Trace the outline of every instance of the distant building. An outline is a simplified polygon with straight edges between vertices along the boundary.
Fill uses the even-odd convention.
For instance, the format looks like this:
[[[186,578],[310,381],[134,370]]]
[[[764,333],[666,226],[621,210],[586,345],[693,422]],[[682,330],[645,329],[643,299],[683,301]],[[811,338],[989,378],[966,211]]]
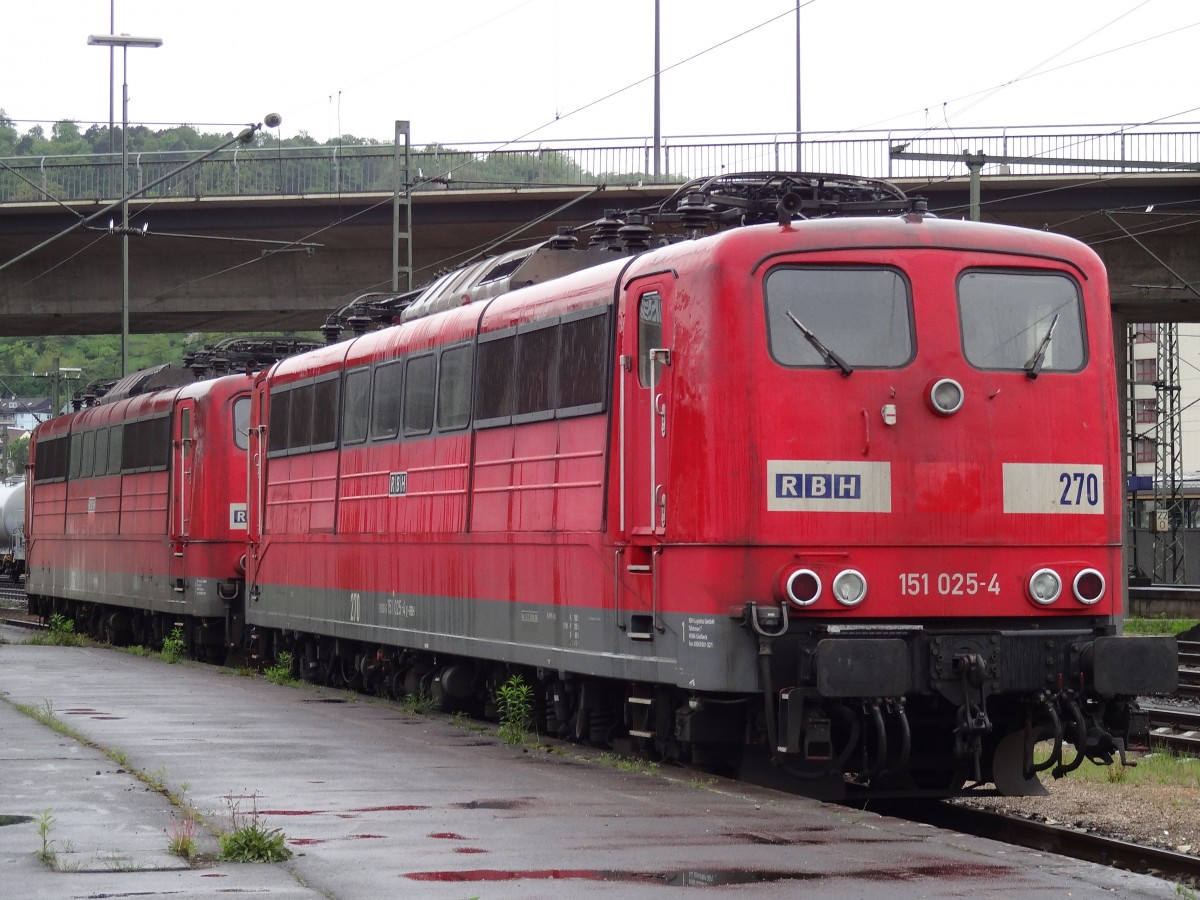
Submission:
[[[52,404],[49,398],[13,398],[0,399],[0,427],[7,427],[25,432],[31,432],[38,423],[52,417]]]

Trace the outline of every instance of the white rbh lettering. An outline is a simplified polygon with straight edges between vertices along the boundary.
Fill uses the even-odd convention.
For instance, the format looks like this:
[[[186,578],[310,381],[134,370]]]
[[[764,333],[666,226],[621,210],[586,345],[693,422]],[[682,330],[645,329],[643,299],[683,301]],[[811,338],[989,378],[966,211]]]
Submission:
[[[788,473],[784,472],[775,474],[775,497],[782,499],[813,499],[856,500],[862,497],[862,476],[858,474],[840,474]]]

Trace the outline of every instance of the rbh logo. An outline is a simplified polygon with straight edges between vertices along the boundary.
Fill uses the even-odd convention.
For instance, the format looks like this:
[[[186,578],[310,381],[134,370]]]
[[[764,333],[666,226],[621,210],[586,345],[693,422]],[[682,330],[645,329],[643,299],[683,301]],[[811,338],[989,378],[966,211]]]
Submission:
[[[779,499],[804,499],[857,500],[862,498],[862,476],[858,474],[775,473],[775,497]]]

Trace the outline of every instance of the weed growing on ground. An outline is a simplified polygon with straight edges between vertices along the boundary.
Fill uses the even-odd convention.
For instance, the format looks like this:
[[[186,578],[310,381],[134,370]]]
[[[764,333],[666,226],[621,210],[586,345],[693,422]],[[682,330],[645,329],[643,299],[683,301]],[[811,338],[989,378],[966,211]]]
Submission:
[[[414,715],[421,715],[429,711],[434,702],[432,695],[423,689],[414,693],[406,694],[401,701],[404,709],[407,713]]]
[[[661,767],[658,763],[607,752],[603,752],[596,759],[602,764],[624,772],[632,772],[658,776]]]
[[[160,656],[165,661],[172,664],[176,663],[183,657],[186,645],[181,625],[176,624],[168,635],[164,636]]]
[[[172,854],[178,856],[190,862],[195,859],[198,851],[197,846],[197,826],[195,818],[191,814],[178,818],[172,815],[172,827],[169,833],[168,851]]]
[[[283,651],[278,654],[275,663],[264,670],[264,675],[271,683],[279,685],[290,685],[296,682],[291,673],[293,662],[293,655],[287,651]]]
[[[73,620],[68,619],[56,613],[50,616],[48,629],[34,634],[28,637],[25,642],[29,644],[61,646],[82,646],[84,642],[83,636],[75,633]]]
[[[499,735],[504,742],[513,745],[523,743],[532,724],[533,689],[518,675],[514,674],[497,689],[497,707],[500,719]]]
[[[141,778],[151,789],[159,793],[167,793],[166,784],[166,772],[165,767],[161,767],[151,772],[144,773]]]
[[[56,861],[56,854],[52,847],[55,842],[49,838],[55,822],[51,809],[48,808],[35,816],[38,834],[42,842],[42,847],[36,856],[45,864],[53,866]]]
[[[241,810],[241,801],[247,798],[230,795],[225,797],[229,810],[231,830],[220,835],[219,839],[221,860],[235,862],[280,862],[290,858],[293,854],[286,846],[286,837],[280,828],[268,828],[261,822],[257,806],[258,793],[249,796],[252,803],[252,811],[247,814]]]

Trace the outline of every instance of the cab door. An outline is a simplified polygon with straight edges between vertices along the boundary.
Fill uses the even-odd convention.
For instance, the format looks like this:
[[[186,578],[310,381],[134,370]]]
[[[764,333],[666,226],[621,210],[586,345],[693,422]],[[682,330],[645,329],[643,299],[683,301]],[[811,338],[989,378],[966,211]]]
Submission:
[[[620,627],[632,637],[652,639],[655,631],[661,632],[657,602],[663,588],[657,564],[670,514],[670,441],[672,386],[672,334],[671,302],[674,276],[668,272],[639,278],[628,285],[622,297],[621,384],[618,409],[621,459],[620,478],[621,500],[618,592]]]

